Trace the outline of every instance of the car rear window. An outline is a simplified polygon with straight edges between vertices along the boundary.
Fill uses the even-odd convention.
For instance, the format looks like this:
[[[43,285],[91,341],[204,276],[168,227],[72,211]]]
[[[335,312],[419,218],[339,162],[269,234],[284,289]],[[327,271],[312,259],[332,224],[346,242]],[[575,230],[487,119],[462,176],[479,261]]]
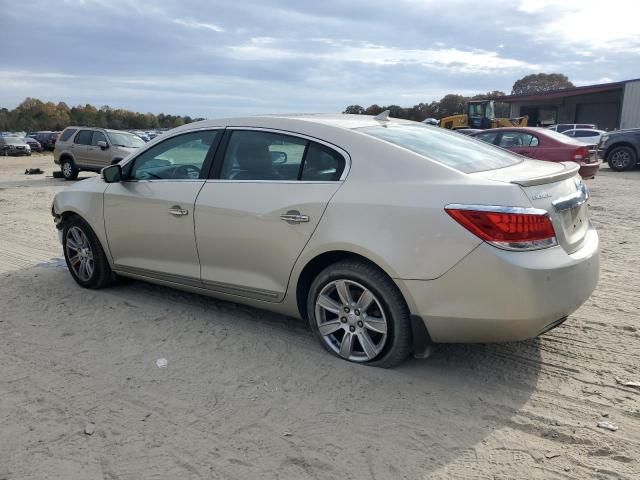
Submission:
[[[391,124],[368,127],[363,127],[356,130],[371,136],[405,148],[437,162],[465,173],[470,173],[507,167],[522,162],[521,158],[509,152],[478,140],[436,127],[418,124]]]
[[[60,138],[60,141],[64,142],[68,140],[77,130],[78,129],[68,128],[66,129],[65,129]]]

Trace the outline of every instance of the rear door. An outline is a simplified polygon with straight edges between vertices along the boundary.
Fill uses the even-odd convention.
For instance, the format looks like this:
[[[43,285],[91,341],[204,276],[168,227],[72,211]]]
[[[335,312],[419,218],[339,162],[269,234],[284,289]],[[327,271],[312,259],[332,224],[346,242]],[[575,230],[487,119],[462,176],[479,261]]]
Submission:
[[[314,231],[329,201],[338,189],[346,173],[348,158],[347,154],[339,149],[302,136],[270,130],[228,129],[216,159],[212,178],[206,182],[197,199],[195,215],[195,229],[201,265],[201,278],[208,288],[218,291],[273,302],[279,301],[283,298],[294,263]]]

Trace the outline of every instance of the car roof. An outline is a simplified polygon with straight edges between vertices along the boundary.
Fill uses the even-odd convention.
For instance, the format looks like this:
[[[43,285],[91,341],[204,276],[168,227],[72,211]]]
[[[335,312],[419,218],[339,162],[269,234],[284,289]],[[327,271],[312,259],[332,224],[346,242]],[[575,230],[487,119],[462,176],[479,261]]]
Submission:
[[[112,133],[121,133],[132,134],[129,132],[124,130],[110,129],[100,127],[80,126],[69,126],[64,129],[75,129],[80,130],[78,129],[87,130],[98,130],[107,132]],[[53,132],[56,133],[58,132]]]
[[[605,131],[597,129],[583,128],[575,128],[573,129],[565,130],[565,131],[561,133],[565,133],[575,131],[579,131],[594,132],[599,134],[606,133]]]
[[[376,120],[374,116],[350,114],[341,114],[305,113],[297,114],[293,114],[282,114],[260,115],[240,117],[234,117],[206,120],[187,124],[176,129],[184,130],[191,129],[195,127],[199,128],[233,126],[253,126],[258,127],[272,125],[275,127],[280,126],[285,123],[291,126],[303,126],[311,124],[323,125],[341,129],[352,129],[371,126],[395,124],[418,123],[407,120],[392,118],[384,121],[380,120]]]

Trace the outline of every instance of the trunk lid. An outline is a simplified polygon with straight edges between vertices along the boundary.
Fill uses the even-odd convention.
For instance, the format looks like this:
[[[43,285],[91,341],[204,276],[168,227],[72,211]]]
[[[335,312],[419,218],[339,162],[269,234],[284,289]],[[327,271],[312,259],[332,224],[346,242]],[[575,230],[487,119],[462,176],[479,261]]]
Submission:
[[[579,165],[573,162],[563,162],[559,163],[530,160],[526,160],[514,166],[472,174],[490,180],[514,184],[520,187],[530,201],[533,207],[547,211],[554,226],[558,242],[569,254],[580,248],[589,228],[588,209],[587,201],[589,192],[578,174]]]

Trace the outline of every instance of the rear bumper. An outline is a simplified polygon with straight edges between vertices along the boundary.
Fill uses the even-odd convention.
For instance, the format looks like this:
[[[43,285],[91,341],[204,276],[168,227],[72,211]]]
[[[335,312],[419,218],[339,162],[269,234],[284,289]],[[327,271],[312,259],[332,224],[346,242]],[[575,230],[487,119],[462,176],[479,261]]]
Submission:
[[[596,231],[591,227],[581,249],[569,255],[560,246],[532,252],[510,252],[500,250],[486,244],[481,245],[440,278],[426,281],[416,280],[395,280],[404,294],[412,313],[423,320],[430,336],[433,341],[451,343],[517,341],[535,337],[556,326],[585,302],[596,287],[599,273],[599,240]]]
[[[580,163],[579,175],[583,178],[591,178],[595,176],[600,168],[602,163],[603,162],[599,161],[595,163]]]

